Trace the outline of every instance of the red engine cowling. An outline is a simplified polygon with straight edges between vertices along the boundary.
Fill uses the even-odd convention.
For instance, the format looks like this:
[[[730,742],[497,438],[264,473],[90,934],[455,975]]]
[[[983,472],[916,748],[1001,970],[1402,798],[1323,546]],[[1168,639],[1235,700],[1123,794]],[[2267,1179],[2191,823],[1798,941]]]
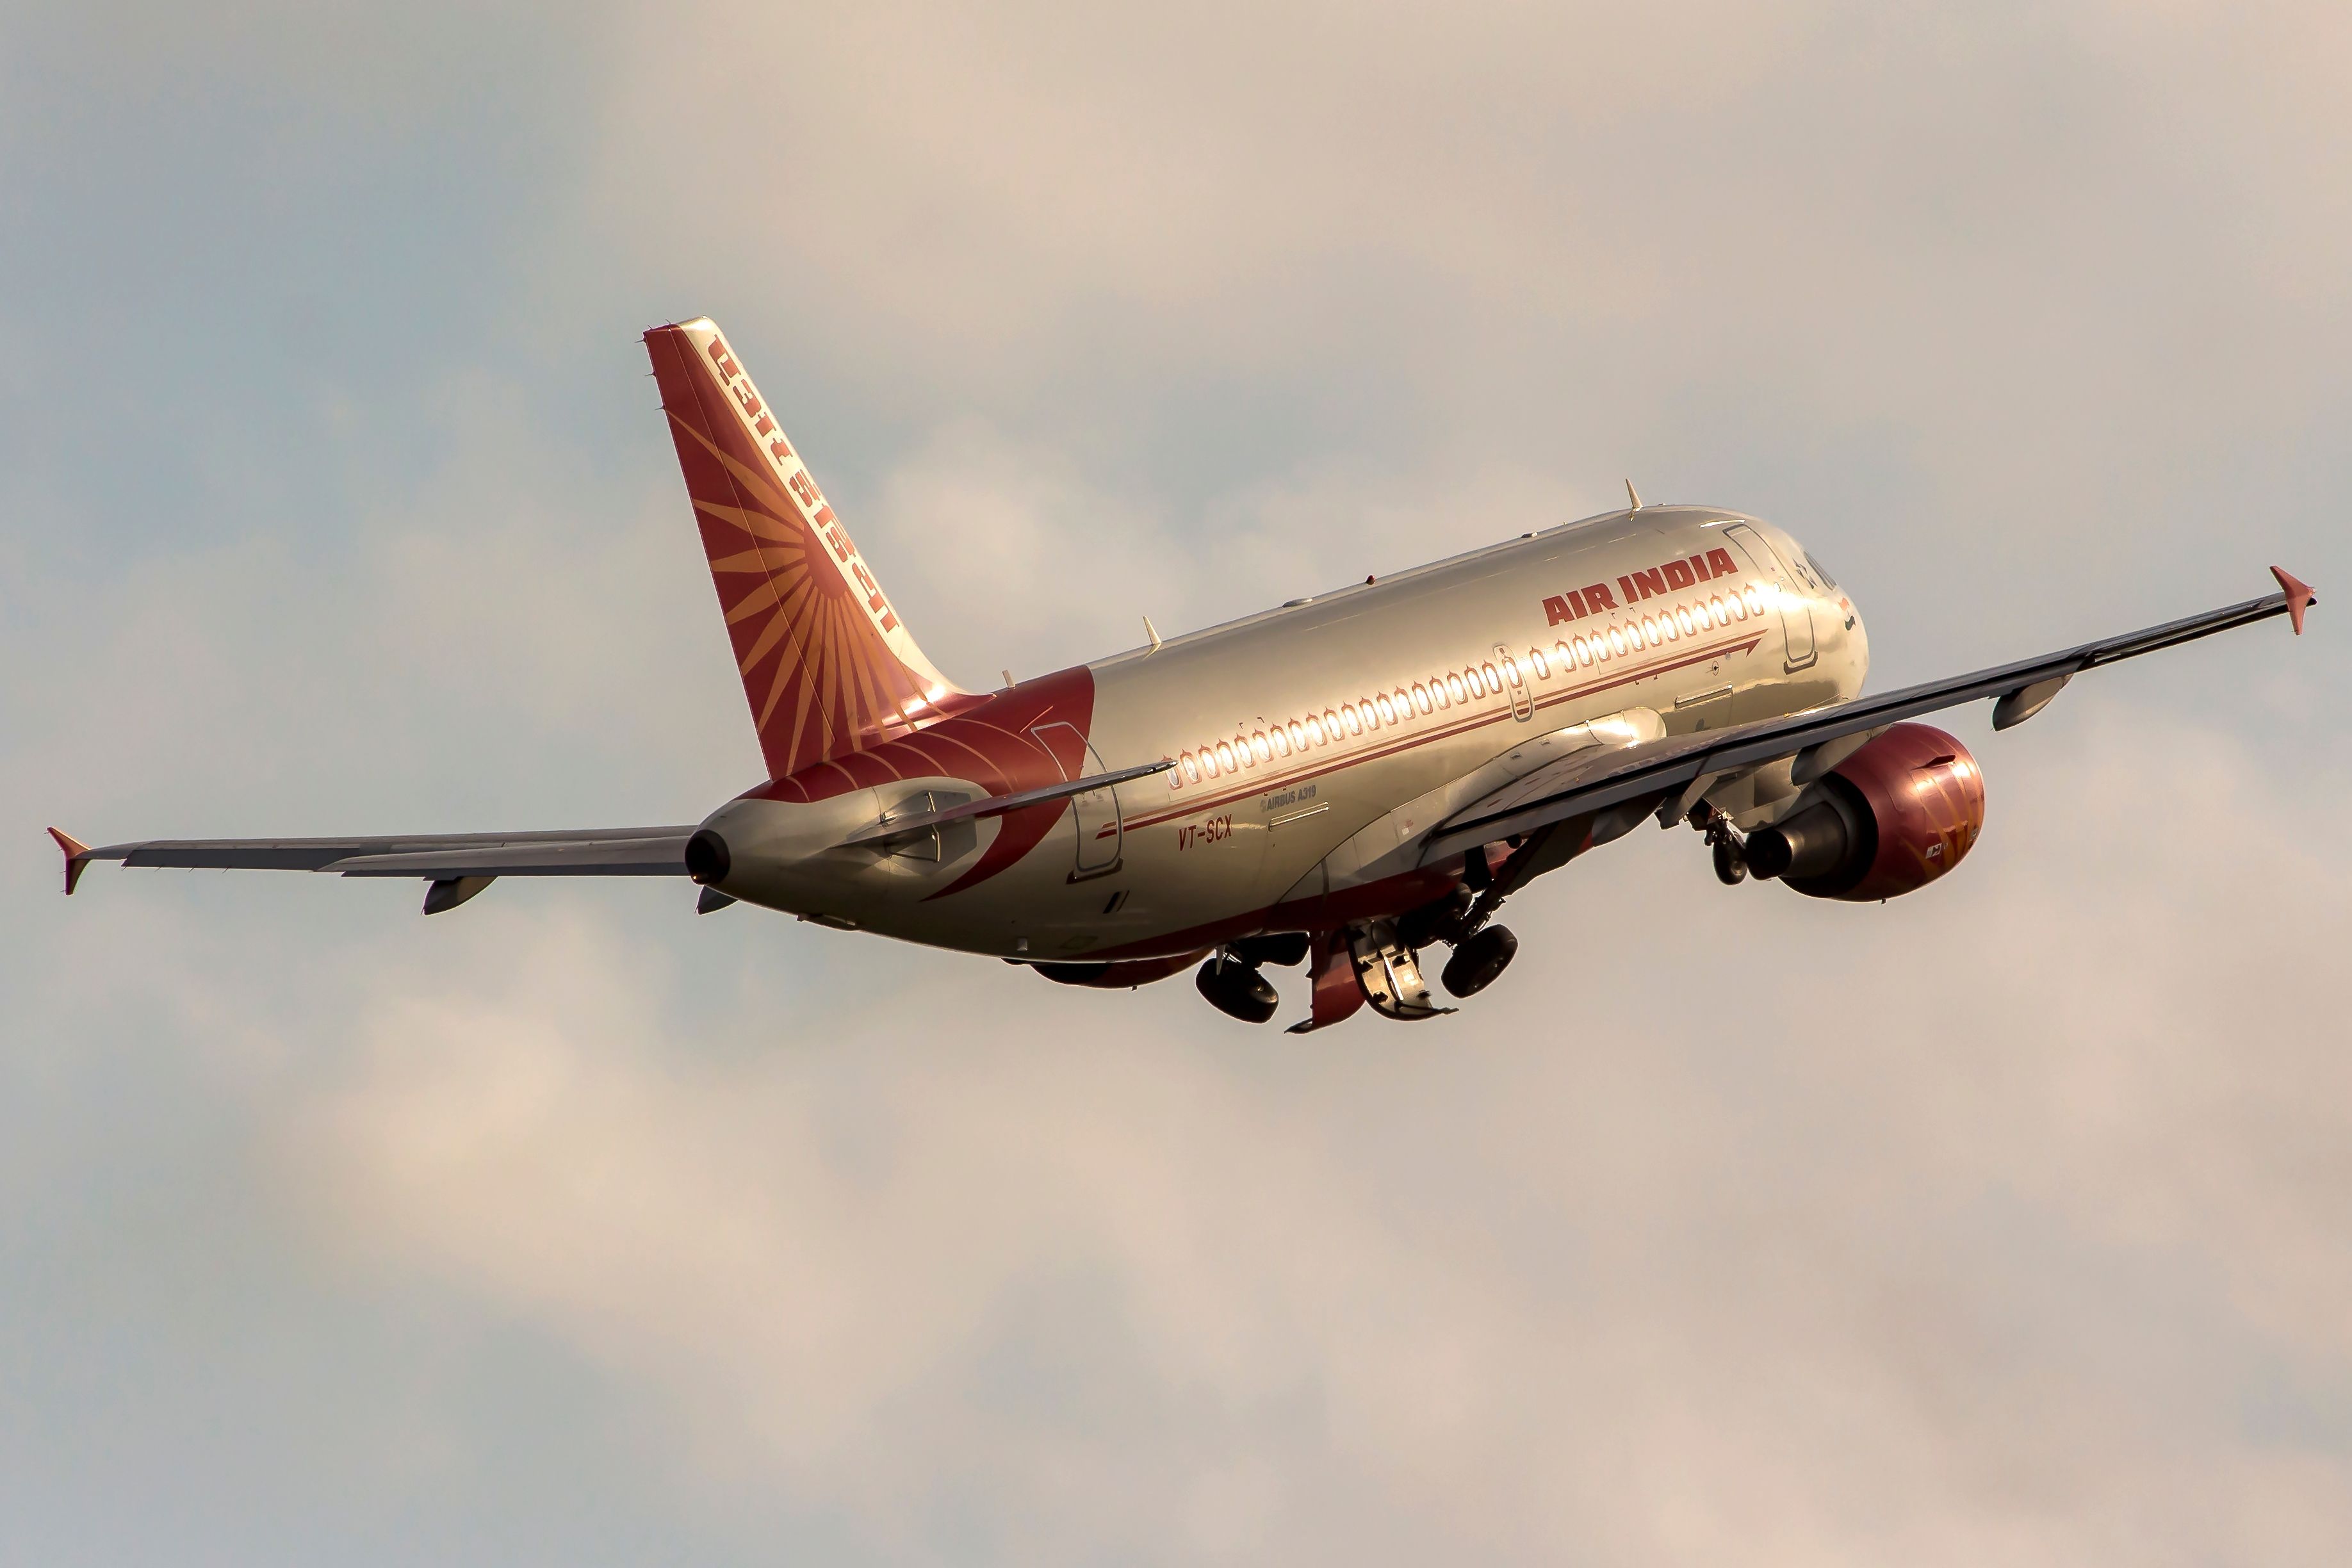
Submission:
[[[1969,852],[1981,830],[1986,805],[1981,773],[1971,754],[1955,737],[1930,726],[1905,722],[1892,727],[1819,781],[1816,801],[1780,823],[1748,835],[1743,853],[1750,870],[1760,879],[1780,878],[1801,894],[1853,901],[1875,901],[1914,890],[1948,872]]]

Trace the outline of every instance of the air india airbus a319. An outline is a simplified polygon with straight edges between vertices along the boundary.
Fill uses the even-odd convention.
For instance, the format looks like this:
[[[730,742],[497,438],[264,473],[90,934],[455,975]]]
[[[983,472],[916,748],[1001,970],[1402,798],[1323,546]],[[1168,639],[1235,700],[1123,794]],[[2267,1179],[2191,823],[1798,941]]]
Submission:
[[[2278,592],[2176,622],[1885,695],[1863,697],[1868,643],[1859,611],[1822,564],[1781,529],[1723,509],[1640,504],[1486,548],[984,693],[955,687],[926,658],[719,330],[707,319],[654,329],[644,337],[770,775],[693,826],[419,837],[133,842],[90,848],[58,830],[68,894],[93,859],[148,867],[280,868],[426,879],[425,913],[453,910],[505,876],[671,876],[699,883],[701,911],[748,901],[821,923],[1004,959],[1061,984],[1128,988],[1195,967],[1202,995],[1230,1016],[1262,1024],[1278,1009],[1265,965],[1306,965],[1308,1031],[1370,1009],[1402,1021],[1445,1014],[1423,978],[1423,954],[1444,946],[1444,990],[1468,998],[1502,974],[1517,943],[1494,914],[1529,882],[1651,821],[1698,831],[1724,883],[1769,879],[1808,897],[1878,901],[1932,883],[1968,855],[1984,822],[1984,781],[1969,749],[1916,717],[1990,698],[1996,730],[2031,719],[2084,670],[2284,614],[2299,635],[2313,592],[2274,566]]]

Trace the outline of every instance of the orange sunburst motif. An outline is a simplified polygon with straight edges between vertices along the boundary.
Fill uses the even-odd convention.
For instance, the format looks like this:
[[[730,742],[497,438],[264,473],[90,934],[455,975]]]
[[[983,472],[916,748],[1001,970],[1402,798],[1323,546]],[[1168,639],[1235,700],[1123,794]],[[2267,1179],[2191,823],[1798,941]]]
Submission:
[[[714,325],[705,320],[652,330],[645,338],[767,764],[774,778],[872,747],[925,726],[962,698],[917,648],[835,514]]]

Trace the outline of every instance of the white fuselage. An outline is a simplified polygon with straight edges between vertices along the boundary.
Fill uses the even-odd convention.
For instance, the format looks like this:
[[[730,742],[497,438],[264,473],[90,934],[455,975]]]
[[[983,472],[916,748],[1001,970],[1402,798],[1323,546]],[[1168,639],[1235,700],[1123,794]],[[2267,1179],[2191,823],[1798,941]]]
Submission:
[[[1507,781],[1538,738],[1598,721],[1640,734],[1683,733],[1812,709],[1857,696],[1868,667],[1866,635],[1852,603],[1786,533],[1754,519],[1717,510],[1654,506],[1576,522],[1086,666],[1093,694],[1084,773],[1176,758],[1171,772],[1039,808],[1058,817],[1027,853],[976,883],[965,878],[1010,818],[961,824],[914,852],[839,847],[844,837],[887,816],[983,793],[951,773],[853,790],[808,804],[744,796],[707,819],[734,849],[723,891],[777,909],[933,945],[1035,961],[1182,952],[1257,930],[1311,929],[1325,904],[1396,886],[1406,902],[1426,896],[1419,845],[1444,818]]]

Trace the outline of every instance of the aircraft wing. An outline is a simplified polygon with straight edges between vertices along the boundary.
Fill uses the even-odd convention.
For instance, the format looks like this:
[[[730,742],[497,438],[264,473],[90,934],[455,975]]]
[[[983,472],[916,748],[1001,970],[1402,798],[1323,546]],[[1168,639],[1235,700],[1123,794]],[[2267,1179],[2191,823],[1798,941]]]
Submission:
[[[1794,755],[1796,783],[1810,784],[1895,722],[1987,697],[1996,699],[1994,727],[2005,729],[2033,716],[2077,673],[2284,614],[2299,636],[2305,610],[2316,601],[2308,586],[2273,566],[2281,592],[2206,613],[2044,656],[1782,718],[1667,739],[1603,754],[1577,753],[1536,770],[1455,812],[1432,834],[1423,858],[1428,863],[1580,816],[1614,811],[1613,829],[1622,831],[1671,801],[1685,811],[1720,779]]]
[[[480,879],[475,891],[498,876],[687,876],[684,845],[697,828],[689,826],[406,837],[141,841],[89,848],[55,827],[48,830],[66,854],[66,891],[71,893],[89,862],[111,859],[131,867],[305,870],[360,877],[412,877],[439,882]]]

